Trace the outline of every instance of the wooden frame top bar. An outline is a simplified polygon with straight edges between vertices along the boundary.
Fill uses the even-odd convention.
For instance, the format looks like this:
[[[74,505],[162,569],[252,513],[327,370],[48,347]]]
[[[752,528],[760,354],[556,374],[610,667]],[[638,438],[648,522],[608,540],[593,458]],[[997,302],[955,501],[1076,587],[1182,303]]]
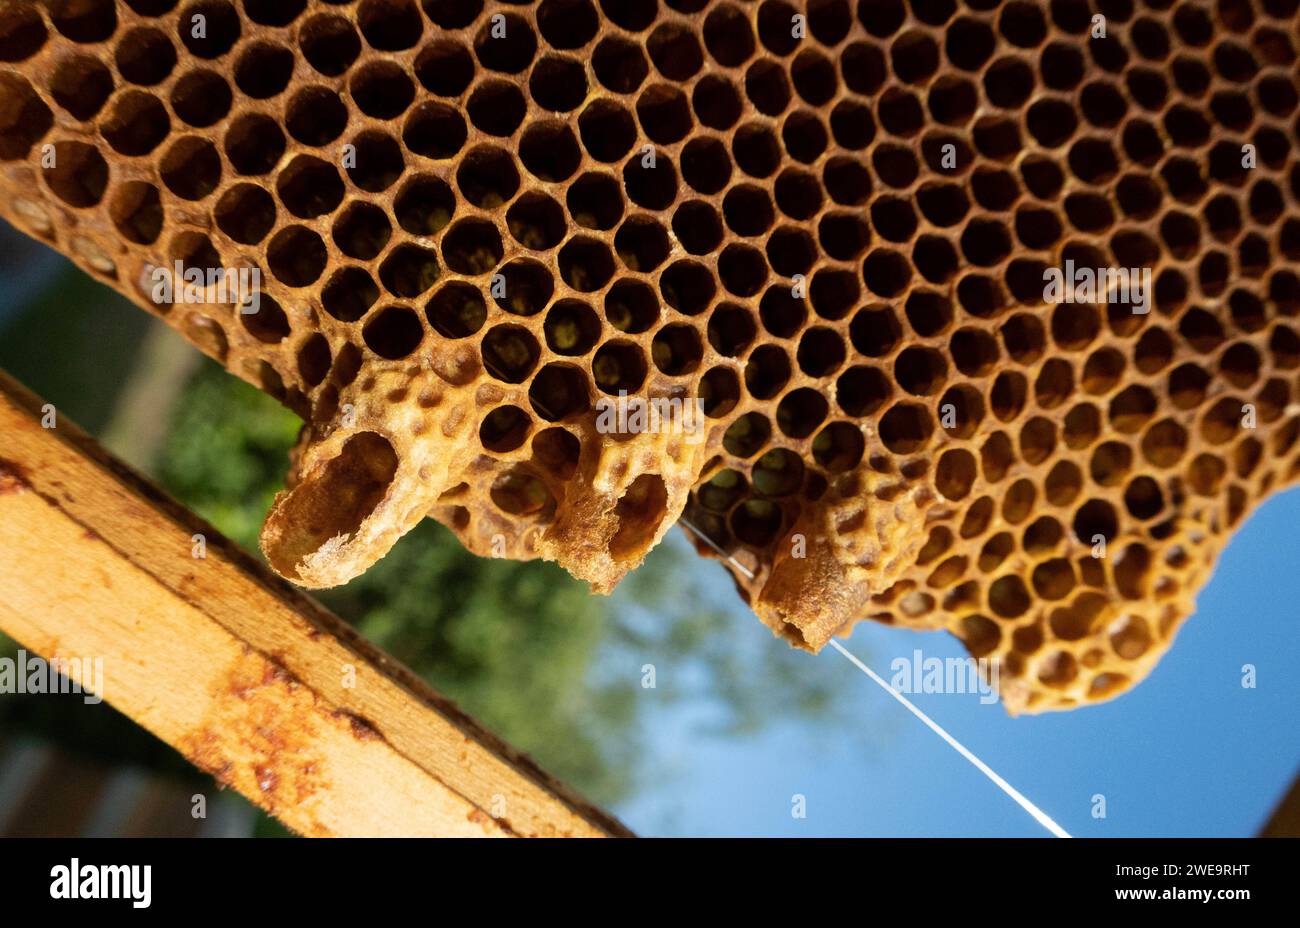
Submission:
[[[351,627],[280,578],[110,454],[60,415],[54,428],[41,427],[41,400],[0,371],[0,626],[27,649],[48,659],[103,658],[102,697],[178,751],[304,836],[630,836],[624,825],[557,783],[528,758],[492,735],[402,666],[361,638]],[[205,557],[195,557],[194,535],[204,535]]]

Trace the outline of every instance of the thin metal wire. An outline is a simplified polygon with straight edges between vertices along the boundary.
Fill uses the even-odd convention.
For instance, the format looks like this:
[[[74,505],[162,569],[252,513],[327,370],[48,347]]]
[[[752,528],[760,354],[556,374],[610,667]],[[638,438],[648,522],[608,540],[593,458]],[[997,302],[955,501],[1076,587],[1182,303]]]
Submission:
[[[1072,837],[1061,826],[940,726],[914,704],[837,641],[831,638],[829,644],[907,709],[996,785],[1050,833],[1059,838]],[[689,530],[722,556],[749,579],[754,579],[754,574],[682,515],[680,520]]]
[[[833,639],[828,643],[843,655],[860,670],[884,689],[986,776],[1050,833],[1059,838],[1072,837],[1049,816],[925,714],[909,700],[838,642]]]
[[[721,547],[683,515],[679,516],[679,521],[706,544],[729,562],[748,579],[752,580],[756,577],[752,571],[738,561],[728,552]]]

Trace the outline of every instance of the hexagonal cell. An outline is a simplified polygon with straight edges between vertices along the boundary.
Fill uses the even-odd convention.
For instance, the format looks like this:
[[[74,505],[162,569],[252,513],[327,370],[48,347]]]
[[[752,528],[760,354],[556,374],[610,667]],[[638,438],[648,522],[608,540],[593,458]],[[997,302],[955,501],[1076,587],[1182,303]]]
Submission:
[[[344,267],[333,273],[321,292],[322,307],[333,317],[341,322],[354,322],[362,318],[380,296],[379,287],[365,270],[355,267]]]
[[[361,333],[367,347],[382,358],[392,360],[404,358],[415,352],[424,337],[424,329],[417,314],[409,308],[400,306],[388,306],[371,315]]]
[[[93,118],[107,100],[114,87],[114,81],[107,67],[97,59],[88,55],[73,55],[65,58],[57,64],[50,82],[50,92],[56,103],[76,118],[84,121]],[[6,45],[10,47],[21,46],[23,31],[31,26],[24,26],[21,22],[9,24]],[[0,51],[0,59],[9,60],[4,53]]]
[[[44,178],[51,191],[63,202],[75,208],[87,208],[98,204],[103,197],[108,184],[110,168],[103,156],[95,147],[79,142],[58,142],[53,144],[53,166],[43,168]],[[193,188],[181,182],[174,170],[171,175],[185,191],[190,192]],[[164,182],[169,174],[164,167]]]
[[[336,245],[343,254],[361,260],[370,260],[383,251],[391,235],[392,229],[386,213],[378,207],[362,202],[354,201],[344,208],[333,223],[332,236]]]
[[[515,406],[507,405],[495,408],[484,417],[479,427],[479,440],[485,450],[496,453],[509,453],[523,445],[532,429],[532,419],[525,411]]]
[[[530,405],[545,421],[558,421],[588,411],[590,404],[590,388],[586,374],[576,366],[560,363],[551,363],[542,368],[534,378],[529,390]]]
[[[458,280],[446,284],[435,293],[426,306],[426,315],[431,326],[440,334],[448,338],[463,338],[478,332],[486,319],[486,305],[482,295],[473,285]]]
[[[526,328],[516,325],[498,325],[489,330],[483,339],[481,348],[485,369],[495,378],[510,383],[520,383],[528,378],[536,364],[540,353],[540,348],[533,334]]]
[[[213,125],[225,118],[229,112],[233,102],[233,95],[229,85],[223,77],[216,72],[205,69],[197,69],[184,74],[172,87],[171,100],[172,108],[180,119],[197,128],[205,128]]]

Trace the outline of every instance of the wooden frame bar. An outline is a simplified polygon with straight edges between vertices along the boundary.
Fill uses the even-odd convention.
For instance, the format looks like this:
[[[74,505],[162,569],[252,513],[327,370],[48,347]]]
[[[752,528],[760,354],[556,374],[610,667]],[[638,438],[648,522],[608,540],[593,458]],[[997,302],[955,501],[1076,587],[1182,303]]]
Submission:
[[[626,828],[549,777],[529,759],[492,735],[332,614],[279,578],[59,416],[53,429],[41,427],[41,400],[0,371],[0,626],[27,649],[48,659],[103,658],[102,697],[195,763],[303,835],[627,836]],[[204,535],[205,555],[196,558],[194,535]]]

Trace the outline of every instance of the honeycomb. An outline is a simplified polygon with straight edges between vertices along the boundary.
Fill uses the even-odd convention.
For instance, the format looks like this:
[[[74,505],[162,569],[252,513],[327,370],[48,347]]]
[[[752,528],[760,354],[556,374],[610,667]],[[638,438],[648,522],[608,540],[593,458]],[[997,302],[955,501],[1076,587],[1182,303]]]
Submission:
[[[542,0],[538,3],[420,0],[0,0],[0,211],[302,416],[306,426],[261,538],[271,566],[305,587],[334,586],[360,573],[424,516],[439,519],[480,555],[550,559],[607,592],[680,518],[700,553],[721,558],[761,620],[794,645],[815,650],[862,619],[955,633],[974,656],[999,659],[1003,700],[1014,713],[1068,708],[1113,697],[1142,679],[1168,647],[1231,531],[1258,502],[1296,478],[1300,355],[1300,166],[1297,162],[1297,0],[1225,0],[1219,3],[948,0]],[[701,402],[704,430],[602,430],[597,401],[618,396]],[[156,268],[256,268],[262,275],[257,311],[212,287],[157,302]],[[1112,288],[1073,302],[1048,302],[1045,272],[1064,267],[1150,269],[1145,299]]]

